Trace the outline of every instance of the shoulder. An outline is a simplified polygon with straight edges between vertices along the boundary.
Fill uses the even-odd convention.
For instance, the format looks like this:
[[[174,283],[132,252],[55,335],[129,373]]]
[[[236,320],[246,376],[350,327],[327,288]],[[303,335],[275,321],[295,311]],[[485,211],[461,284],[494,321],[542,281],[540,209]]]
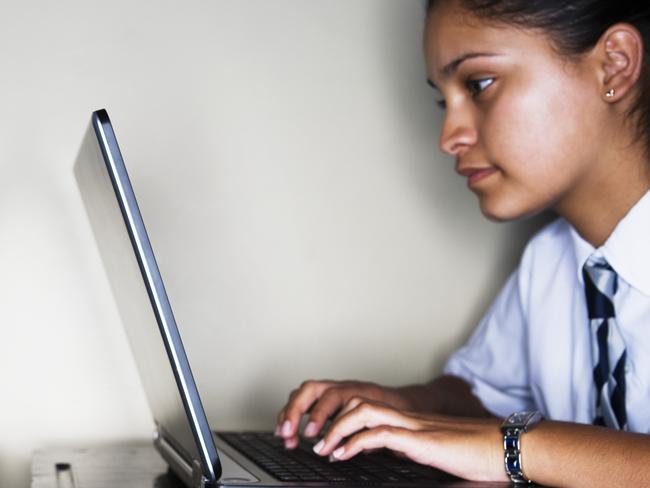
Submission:
[[[527,267],[532,266],[541,261],[547,266],[556,259],[561,258],[567,251],[571,252],[573,249],[573,239],[571,233],[571,225],[563,218],[558,218],[545,226],[536,233],[528,242],[524,250],[521,261],[521,266]]]

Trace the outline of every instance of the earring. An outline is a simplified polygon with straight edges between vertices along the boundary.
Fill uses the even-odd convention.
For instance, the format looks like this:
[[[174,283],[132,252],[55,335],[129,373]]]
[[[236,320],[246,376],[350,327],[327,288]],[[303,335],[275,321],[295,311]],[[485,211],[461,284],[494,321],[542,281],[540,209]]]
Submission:
[[[612,88],[605,93],[605,97],[610,98],[614,97],[615,93],[615,90],[616,89]]]

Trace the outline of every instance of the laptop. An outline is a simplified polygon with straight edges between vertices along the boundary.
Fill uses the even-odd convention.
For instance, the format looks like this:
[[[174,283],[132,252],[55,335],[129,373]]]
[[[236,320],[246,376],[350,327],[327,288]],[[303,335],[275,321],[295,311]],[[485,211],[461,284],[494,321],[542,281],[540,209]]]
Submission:
[[[437,470],[404,460],[385,452],[357,456],[351,460],[332,463],[312,452],[310,442],[304,439],[296,450],[285,450],[282,441],[268,432],[214,432],[209,425],[163,282],[109,117],[105,109],[93,112],[74,167],[74,172],[122,322],[125,329],[155,422],[154,446],[176,476],[189,488],[258,486],[263,487],[294,486],[461,486],[469,483]]]

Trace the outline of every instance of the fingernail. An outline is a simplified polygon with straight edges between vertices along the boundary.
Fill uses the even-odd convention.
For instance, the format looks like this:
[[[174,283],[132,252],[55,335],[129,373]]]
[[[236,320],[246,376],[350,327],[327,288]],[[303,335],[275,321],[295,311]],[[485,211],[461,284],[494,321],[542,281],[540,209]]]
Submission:
[[[332,456],[336,459],[340,459],[343,454],[344,454],[345,450],[345,448],[343,447],[339,447],[339,448],[335,450],[332,454]]]
[[[310,437],[314,437],[317,433],[316,426],[315,422],[309,422],[306,426],[304,432],[305,436]]]
[[[313,451],[318,454],[319,454],[322,449],[323,448],[325,443],[323,438],[318,443],[313,446]]]
[[[281,428],[281,434],[284,436],[290,436],[291,434],[291,423],[289,420],[285,420]]]
[[[280,434],[280,427],[279,425],[275,427],[274,434],[275,436],[279,436]]]
[[[284,444],[286,449],[292,449],[296,448],[298,443],[297,439],[292,438],[292,439],[285,440]]]

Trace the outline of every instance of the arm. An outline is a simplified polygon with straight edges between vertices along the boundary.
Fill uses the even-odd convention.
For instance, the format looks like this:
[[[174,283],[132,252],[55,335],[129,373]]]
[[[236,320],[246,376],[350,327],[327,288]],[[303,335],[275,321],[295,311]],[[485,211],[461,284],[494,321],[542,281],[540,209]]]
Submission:
[[[650,486],[650,435],[618,431],[602,427],[564,422],[544,421],[522,437],[522,462],[525,475],[538,483],[551,486],[584,487],[591,488],[621,486]]]
[[[503,438],[499,429],[501,418],[464,418],[403,412],[378,403],[366,402],[353,402],[344,408],[344,414],[338,417],[324,438],[314,449],[320,455],[331,455],[338,460],[346,460],[363,451],[385,447],[405,455],[416,462],[438,468],[463,478],[479,481],[507,481],[504,466]],[[538,483],[551,486],[596,488],[618,486],[648,486],[650,482],[650,436],[614,430],[595,426],[545,420],[521,438],[523,471],[526,476]]]

